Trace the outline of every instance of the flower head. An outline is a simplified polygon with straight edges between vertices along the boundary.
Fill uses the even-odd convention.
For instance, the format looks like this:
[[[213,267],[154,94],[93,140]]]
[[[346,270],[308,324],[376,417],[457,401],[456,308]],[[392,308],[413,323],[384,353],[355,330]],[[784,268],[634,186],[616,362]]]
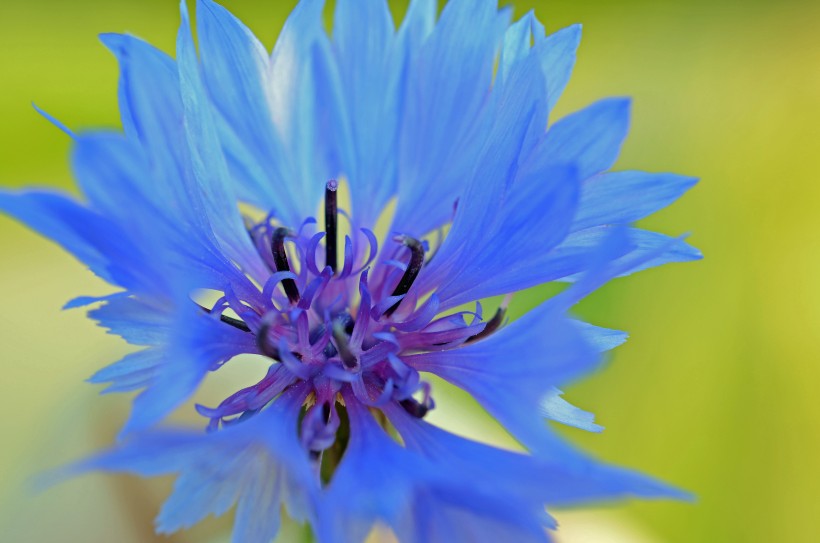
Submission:
[[[577,25],[548,36],[533,13],[510,25],[510,13],[489,0],[452,0],[437,19],[435,0],[414,0],[398,30],[383,0],[337,0],[332,39],[322,27],[322,0],[302,0],[289,18],[271,55],[239,21],[210,0],[197,1],[199,52],[195,48],[184,2],[175,60],[130,35],[104,35],[103,41],[119,60],[123,131],[74,133],[73,167],[85,201],[50,192],[1,193],[0,208],[60,243],[121,292],[101,299],[79,298],[68,305],[100,304],[89,315],[127,341],[145,348],[96,373],[90,381],[109,384],[109,391],[139,391],[119,446],[74,468],[180,474],[174,491],[157,519],[159,531],[172,532],[237,505],[234,540],[263,543],[277,534],[281,504],[293,517],[309,521],[322,541],[362,541],[376,521],[388,524],[402,541],[544,541],[553,522],[543,507],[625,496],[679,496],[678,492],[636,473],[596,463],[555,436],[544,419],[598,431],[591,415],[564,401],[558,388],[597,367],[601,354],[623,342],[624,334],[575,321],[566,312],[580,299],[609,279],[662,263],[700,257],[683,241],[629,226],[679,197],[695,181],[675,175],[609,171],[627,132],[629,101],[608,99],[548,125],[549,115],[570,75],[581,30]],[[436,403],[424,374],[434,374],[467,391],[527,449],[527,453],[508,452],[453,435],[423,420]],[[161,422],[192,395],[204,378],[240,354],[253,354],[268,369],[264,378],[213,406],[198,406],[206,431],[183,431],[164,428]],[[573,285],[509,325],[505,316],[510,293],[551,281],[566,281]],[[485,314],[479,300],[508,294],[495,310]]]

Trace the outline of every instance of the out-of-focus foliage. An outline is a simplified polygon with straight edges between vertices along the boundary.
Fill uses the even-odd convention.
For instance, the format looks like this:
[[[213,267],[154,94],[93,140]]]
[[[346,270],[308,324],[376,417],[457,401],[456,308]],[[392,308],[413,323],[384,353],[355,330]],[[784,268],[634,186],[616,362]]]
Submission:
[[[602,436],[571,432],[572,438],[610,460],[653,473],[697,493],[697,504],[641,503],[609,510],[560,515],[569,541],[814,541],[815,508],[820,501],[820,408],[815,391],[820,375],[820,253],[817,239],[820,228],[820,35],[820,6],[808,1],[762,2],[516,0],[516,16],[533,7],[551,30],[582,21],[584,34],[576,72],[558,108],[564,114],[605,95],[632,95],[635,99],[633,128],[619,167],[674,171],[702,177],[701,184],[672,208],[651,219],[651,228],[669,233],[694,232],[691,241],[707,255],[703,262],[662,268],[615,282],[578,308],[591,322],[630,331],[631,340],[618,350],[605,370],[568,391],[568,398],[595,413],[607,429]],[[105,288],[60,250],[5,218],[0,218],[0,281],[4,308],[0,315],[0,403],[3,446],[0,450],[0,531],[13,541],[66,540],[83,533],[85,541],[152,541],[151,521],[165,489],[135,479],[90,476],[39,495],[29,494],[24,483],[33,473],[108,444],[127,410],[124,398],[102,397],[81,381],[127,348],[86,321],[81,311],[59,312],[61,304],[76,294],[105,293]],[[113,57],[95,40],[98,32],[127,30],[171,51],[178,21],[175,2],[168,0],[94,0],[19,2],[0,3],[0,186],[72,186],[67,160],[68,138],[39,118],[28,105],[33,100],[73,128],[116,126],[116,67]],[[270,46],[294,1],[224,0]],[[461,397],[440,400],[442,422],[501,441],[506,439]],[[221,541],[223,523],[216,521],[163,541]],[[536,289],[515,299],[512,310],[519,313],[548,294]],[[299,529],[294,527],[284,540],[299,541]],[[232,380],[244,380],[240,363]]]

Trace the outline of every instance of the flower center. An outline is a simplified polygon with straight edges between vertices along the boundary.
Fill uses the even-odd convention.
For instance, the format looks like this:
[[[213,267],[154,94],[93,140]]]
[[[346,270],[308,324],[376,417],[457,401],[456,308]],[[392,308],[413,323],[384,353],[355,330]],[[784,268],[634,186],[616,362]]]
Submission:
[[[200,413],[210,419],[209,430],[243,421],[265,407],[286,389],[300,387],[306,398],[299,431],[306,450],[318,460],[329,449],[328,456],[337,455],[344,439],[345,408],[340,393],[348,389],[359,403],[377,409],[393,401],[415,417],[423,418],[434,405],[429,384],[422,382],[417,371],[401,359],[404,354],[450,349],[486,337],[501,325],[504,317],[503,306],[489,322],[482,321],[480,312],[461,312],[437,318],[438,302],[434,294],[422,302],[411,289],[425,263],[426,242],[399,234],[381,255],[375,235],[366,229],[344,238],[343,255],[338,255],[338,225],[337,182],[329,181],[325,189],[325,232],[310,233],[316,221],[309,217],[297,231],[267,219],[248,228],[250,237],[271,272],[257,299],[239,299],[229,286],[210,312],[224,323],[254,336],[258,352],[273,361],[264,379],[230,396],[216,408],[196,407]],[[324,266],[320,268],[317,255],[324,240]],[[223,314],[230,308],[239,318]]]

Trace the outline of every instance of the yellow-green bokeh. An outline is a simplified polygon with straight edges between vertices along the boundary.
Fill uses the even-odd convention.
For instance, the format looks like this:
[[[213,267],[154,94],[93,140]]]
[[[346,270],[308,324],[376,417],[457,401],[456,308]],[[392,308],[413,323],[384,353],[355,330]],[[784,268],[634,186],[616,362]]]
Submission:
[[[562,115],[608,94],[635,97],[633,128],[618,167],[680,172],[702,177],[701,183],[679,203],[645,222],[649,227],[673,234],[692,232],[691,241],[705,252],[705,261],[652,270],[607,286],[578,309],[591,322],[630,331],[631,337],[601,372],[567,390],[570,400],[596,413],[607,429],[601,436],[568,430],[569,437],[608,460],[640,468],[695,492],[696,504],[634,502],[581,515],[558,514],[577,541],[731,542],[816,541],[816,514],[820,498],[820,404],[816,401],[820,354],[820,211],[820,6],[816,2],[662,1],[516,0],[517,15],[533,7],[551,31],[578,21],[585,25],[576,73],[558,107]],[[0,282],[4,309],[0,312],[0,436],[0,532],[4,541],[152,541],[150,521],[168,483],[146,484],[124,477],[89,476],[32,497],[23,486],[31,474],[106,445],[127,411],[127,398],[104,396],[81,381],[127,348],[86,321],[81,311],[60,312],[62,303],[76,294],[105,293],[105,288],[60,250],[4,217],[0,219]],[[32,99],[73,128],[116,127],[116,65],[95,37],[102,31],[131,31],[171,51],[178,21],[175,0],[91,0],[23,2],[4,0],[0,5],[0,186],[48,185],[73,190],[67,162],[68,139],[30,110]],[[294,0],[224,0],[270,46]],[[226,524],[214,522],[169,541],[218,541]],[[515,300],[513,308],[518,314],[545,295],[537,290]]]

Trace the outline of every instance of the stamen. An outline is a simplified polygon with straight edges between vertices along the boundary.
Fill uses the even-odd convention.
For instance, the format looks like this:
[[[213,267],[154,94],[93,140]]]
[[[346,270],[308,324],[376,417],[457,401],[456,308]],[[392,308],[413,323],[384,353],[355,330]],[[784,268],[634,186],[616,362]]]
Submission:
[[[335,273],[337,269],[337,225],[338,221],[337,192],[338,184],[335,180],[331,180],[326,183],[325,198],[325,227],[326,237],[325,241],[326,257],[326,265]]]
[[[323,403],[322,408],[322,419],[325,423],[326,424],[330,422],[331,412],[331,407],[330,402],[327,401]]]
[[[268,320],[263,320],[263,321],[255,337],[258,348],[264,355],[276,360],[280,360],[280,354],[277,347],[269,342],[267,337],[271,324]]]
[[[407,398],[399,402],[402,407],[411,415],[417,418],[421,419],[429,412],[430,408],[426,405],[418,401],[413,398]]]
[[[248,326],[244,321],[224,315],[220,315],[220,321],[244,332],[252,332]],[[197,305],[200,309],[209,314],[212,313],[212,310],[198,304]]]
[[[435,407],[435,403],[430,395],[431,391],[431,387],[429,383],[423,382],[420,386],[422,393],[422,399],[419,401],[412,397],[407,398],[399,402],[400,404],[408,413],[417,418],[423,418],[429,411]]]
[[[394,240],[402,243],[411,250],[411,259],[403,275],[391,296],[401,296],[409,292],[411,287],[422,267],[424,260],[424,249],[423,245],[420,241],[408,236],[397,236]],[[384,314],[389,317],[401,304],[401,300],[388,309]]]
[[[495,332],[503,323],[509,303],[513,295],[508,294],[503,300],[492,319],[487,323],[482,331],[468,338],[465,343],[469,343],[483,339]]]
[[[346,331],[346,322],[337,319],[333,324],[333,338],[339,355],[347,369],[353,370],[359,367],[359,363],[356,357],[350,349],[348,341],[348,337]]]
[[[285,238],[293,234],[288,228],[280,227],[274,231],[272,238],[272,253],[277,271],[290,271],[290,269],[284,244]],[[282,284],[289,301],[294,304],[300,300],[300,296],[297,285],[293,279],[283,279]]]

